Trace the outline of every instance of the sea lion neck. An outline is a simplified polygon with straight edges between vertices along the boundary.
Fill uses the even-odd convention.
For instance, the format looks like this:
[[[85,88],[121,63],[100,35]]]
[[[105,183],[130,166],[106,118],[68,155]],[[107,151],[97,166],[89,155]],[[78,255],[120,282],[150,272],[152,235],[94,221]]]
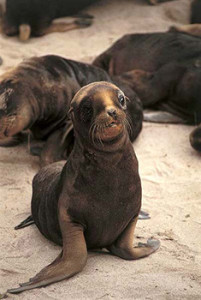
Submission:
[[[128,136],[127,132],[123,134],[123,136],[116,143],[112,143],[109,145],[101,145],[100,147],[96,147],[88,141],[80,141],[82,140],[78,137],[75,138],[74,151],[74,155],[71,156],[73,156],[83,161],[83,159],[88,161],[88,163],[99,166],[102,168],[105,166],[106,168],[117,164],[121,161],[124,156],[125,152],[129,151],[131,143]],[[73,157],[71,158],[74,159]]]

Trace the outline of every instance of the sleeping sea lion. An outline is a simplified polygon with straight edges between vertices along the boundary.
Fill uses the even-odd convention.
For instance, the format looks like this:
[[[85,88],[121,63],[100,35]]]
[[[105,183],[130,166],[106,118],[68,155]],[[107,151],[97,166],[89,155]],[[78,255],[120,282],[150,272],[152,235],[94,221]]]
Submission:
[[[157,110],[153,113],[144,114],[144,119],[153,122],[196,124],[201,123],[201,90],[200,86],[201,76],[201,39],[190,35],[176,32],[166,32],[164,33],[132,34],[126,35],[116,42],[107,50],[95,59],[94,65],[101,67],[111,75],[117,75],[134,90],[136,91],[142,102],[144,108],[149,108]]]
[[[43,1],[39,0],[6,0],[6,9],[2,21],[2,29],[3,33],[9,36],[19,35],[20,40],[24,41],[28,40],[30,36],[41,36],[53,32],[62,32],[78,28],[87,27],[91,24],[92,20],[91,16],[83,15],[72,23],[51,23],[56,18],[58,18],[73,15],[81,10],[97,1],[98,0],[67,1],[69,0],[47,0]]]
[[[151,239],[140,247],[133,248],[133,236],[141,205],[141,183],[138,171],[138,163],[128,134],[129,120],[126,113],[127,107],[127,100],[123,92],[113,84],[106,82],[97,82],[85,86],[76,94],[71,103],[70,112],[76,138],[73,150],[67,162],[58,162],[42,168],[33,180],[33,193],[31,206],[33,219],[41,233],[50,240],[62,246],[62,252],[52,263],[43,269],[27,283],[22,284],[17,288],[8,290],[9,293],[16,293],[48,285],[71,277],[83,269],[87,260],[87,249],[106,248],[113,254],[127,260],[138,259],[149,255],[159,248],[159,241]]]
[[[46,165],[52,162],[67,158],[72,148],[73,140],[74,140],[72,123],[68,116],[68,112],[72,98],[81,87],[95,81],[113,81],[105,71],[94,66],[66,59],[59,56],[47,55],[48,56],[34,57],[24,61],[11,71],[6,73],[0,77],[0,146],[11,146],[20,142],[23,138],[23,131],[29,129],[34,140],[31,145],[31,154],[40,155],[42,165]],[[124,92],[130,99],[128,106],[128,111],[131,125],[130,136],[132,143],[140,132],[142,125],[142,109],[140,101],[135,92],[127,84],[119,83]],[[41,146],[38,147],[38,142],[44,141],[44,145],[40,154]]]

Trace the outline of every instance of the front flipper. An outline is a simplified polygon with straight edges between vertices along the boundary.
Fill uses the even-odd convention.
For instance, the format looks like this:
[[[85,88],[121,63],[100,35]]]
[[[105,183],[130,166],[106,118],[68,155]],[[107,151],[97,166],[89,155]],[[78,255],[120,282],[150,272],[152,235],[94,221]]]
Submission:
[[[143,120],[147,122],[158,123],[162,123],[179,124],[186,124],[186,121],[183,119],[179,117],[168,112],[162,111],[147,111],[149,112],[144,112],[144,115]]]
[[[138,217],[136,217],[126,228],[120,236],[115,242],[107,249],[115,255],[127,260],[133,260],[145,257],[151,254],[156,251],[159,247],[161,243],[157,240],[152,239],[148,239],[147,244],[139,244],[138,247],[133,247],[134,233]]]
[[[71,121],[69,121],[66,126],[65,128],[61,128],[52,133],[47,140],[41,152],[40,158],[40,162],[41,166],[45,166],[51,163],[62,160],[67,158],[72,150],[74,141],[73,126]]]
[[[28,282],[21,284],[19,288],[10,289],[6,292],[11,293],[19,293],[28,290],[48,285],[71,277],[82,270],[86,263],[87,257],[87,249],[83,231],[83,228],[79,225],[71,222],[70,218],[67,214],[65,208],[59,210],[59,219],[63,242],[63,250],[59,256],[49,265],[40,271],[35,277],[31,278]]]

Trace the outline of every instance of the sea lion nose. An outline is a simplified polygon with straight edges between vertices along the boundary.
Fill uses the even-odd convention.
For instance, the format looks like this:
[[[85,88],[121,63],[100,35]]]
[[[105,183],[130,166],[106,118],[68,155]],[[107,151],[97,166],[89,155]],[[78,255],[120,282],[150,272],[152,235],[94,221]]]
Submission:
[[[107,114],[115,119],[117,116],[117,112],[115,108],[109,108],[111,109],[107,109]]]

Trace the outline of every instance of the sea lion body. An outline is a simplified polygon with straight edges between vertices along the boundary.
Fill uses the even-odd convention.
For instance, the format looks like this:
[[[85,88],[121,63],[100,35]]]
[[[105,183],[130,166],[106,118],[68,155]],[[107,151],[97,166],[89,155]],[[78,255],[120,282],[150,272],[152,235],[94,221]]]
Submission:
[[[136,91],[142,102],[144,108],[152,108],[156,110],[161,110],[177,116],[171,120],[174,120],[178,123],[197,124],[201,123],[201,92],[200,88],[201,72],[201,39],[190,35],[174,32],[167,32],[165,33],[133,34],[127,35],[120,39],[111,47],[94,60],[94,65],[101,67],[111,75],[118,75],[121,79],[130,84],[131,88]],[[148,120],[159,121],[163,121],[161,118],[151,119]]]
[[[50,26],[53,20],[57,18],[68,16],[75,14],[84,8],[92,4],[98,0],[83,0],[79,1],[53,0],[47,0],[43,1],[39,0],[6,0],[6,9],[5,14],[3,18],[3,32],[7,35],[11,36],[16,35],[20,32],[20,26],[28,25],[29,29],[29,34],[25,40],[29,38],[30,35],[35,36],[40,36],[47,33],[51,32]],[[52,28],[52,32],[57,28]],[[60,31],[58,25],[57,30]]]
[[[70,113],[73,123],[75,135],[75,144],[67,162],[54,163],[40,170],[33,180],[32,215],[35,222],[42,234],[63,247],[62,253],[52,264],[45,268],[27,283],[16,289],[9,290],[12,294],[49,284],[72,276],[83,269],[86,262],[87,248],[107,247],[112,253],[125,259],[135,259],[149,255],[158,249],[159,241],[150,241],[142,248],[133,248],[133,235],[141,205],[141,183],[138,171],[138,163],[128,133],[128,122],[126,112],[128,101],[122,91],[113,84],[106,82],[97,82],[84,87],[76,94],[71,103]]]
[[[63,187],[62,193],[68,193],[67,210],[72,220],[81,223],[85,229],[85,236],[87,248],[94,248],[105,247],[112,244],[127,225],[131,219],[138,215],[141,207],[141,188],[139,176],[137,172],[137,161],[131,156],[132,148],[131,144],[122,157],[122,158],[115,167],[111,168],[111,166],[101,168],[95,164],[91,164],[90,159],[83,158],[79,148],[75,147],[67,164],[63,162],[51,164],[37,174],[33,182],[32,213],[34,221],[41,232],[47,238],[62,246],[62,240],[58,217],[54,212],[57,210],[61,183]],[[137,186],[133,193],[129,192],[134,182]],[[130,170],[136,170],[135,172],[130,172]],[[123,169],[125,176],[122,176]]]
[[[32,133],[34,140],[45,141],[44,150],[41,154],[42,165],[47,164],[58,160],[65,159],[69,153],[65,153],[68,144],[72,144],[73,135],[72,132],[72,123],[68,117],[68,112],[72,98],[81,87],[95,81],[112,81],[109,75],[103,70],[93,66],[52,55],[32,58],[23,62],[11,72],[6,73],[1,77],[0,98],[0,146],[8,146],[14,144],[21,140],[21,133],[28,128]],[[136,138],[142,127],[142,108],[135,92],[126,85],[122,85],[129,94],[130,99],[129,108],[132,120],[131,124],[132,128],[131,138],[132,142]]]

